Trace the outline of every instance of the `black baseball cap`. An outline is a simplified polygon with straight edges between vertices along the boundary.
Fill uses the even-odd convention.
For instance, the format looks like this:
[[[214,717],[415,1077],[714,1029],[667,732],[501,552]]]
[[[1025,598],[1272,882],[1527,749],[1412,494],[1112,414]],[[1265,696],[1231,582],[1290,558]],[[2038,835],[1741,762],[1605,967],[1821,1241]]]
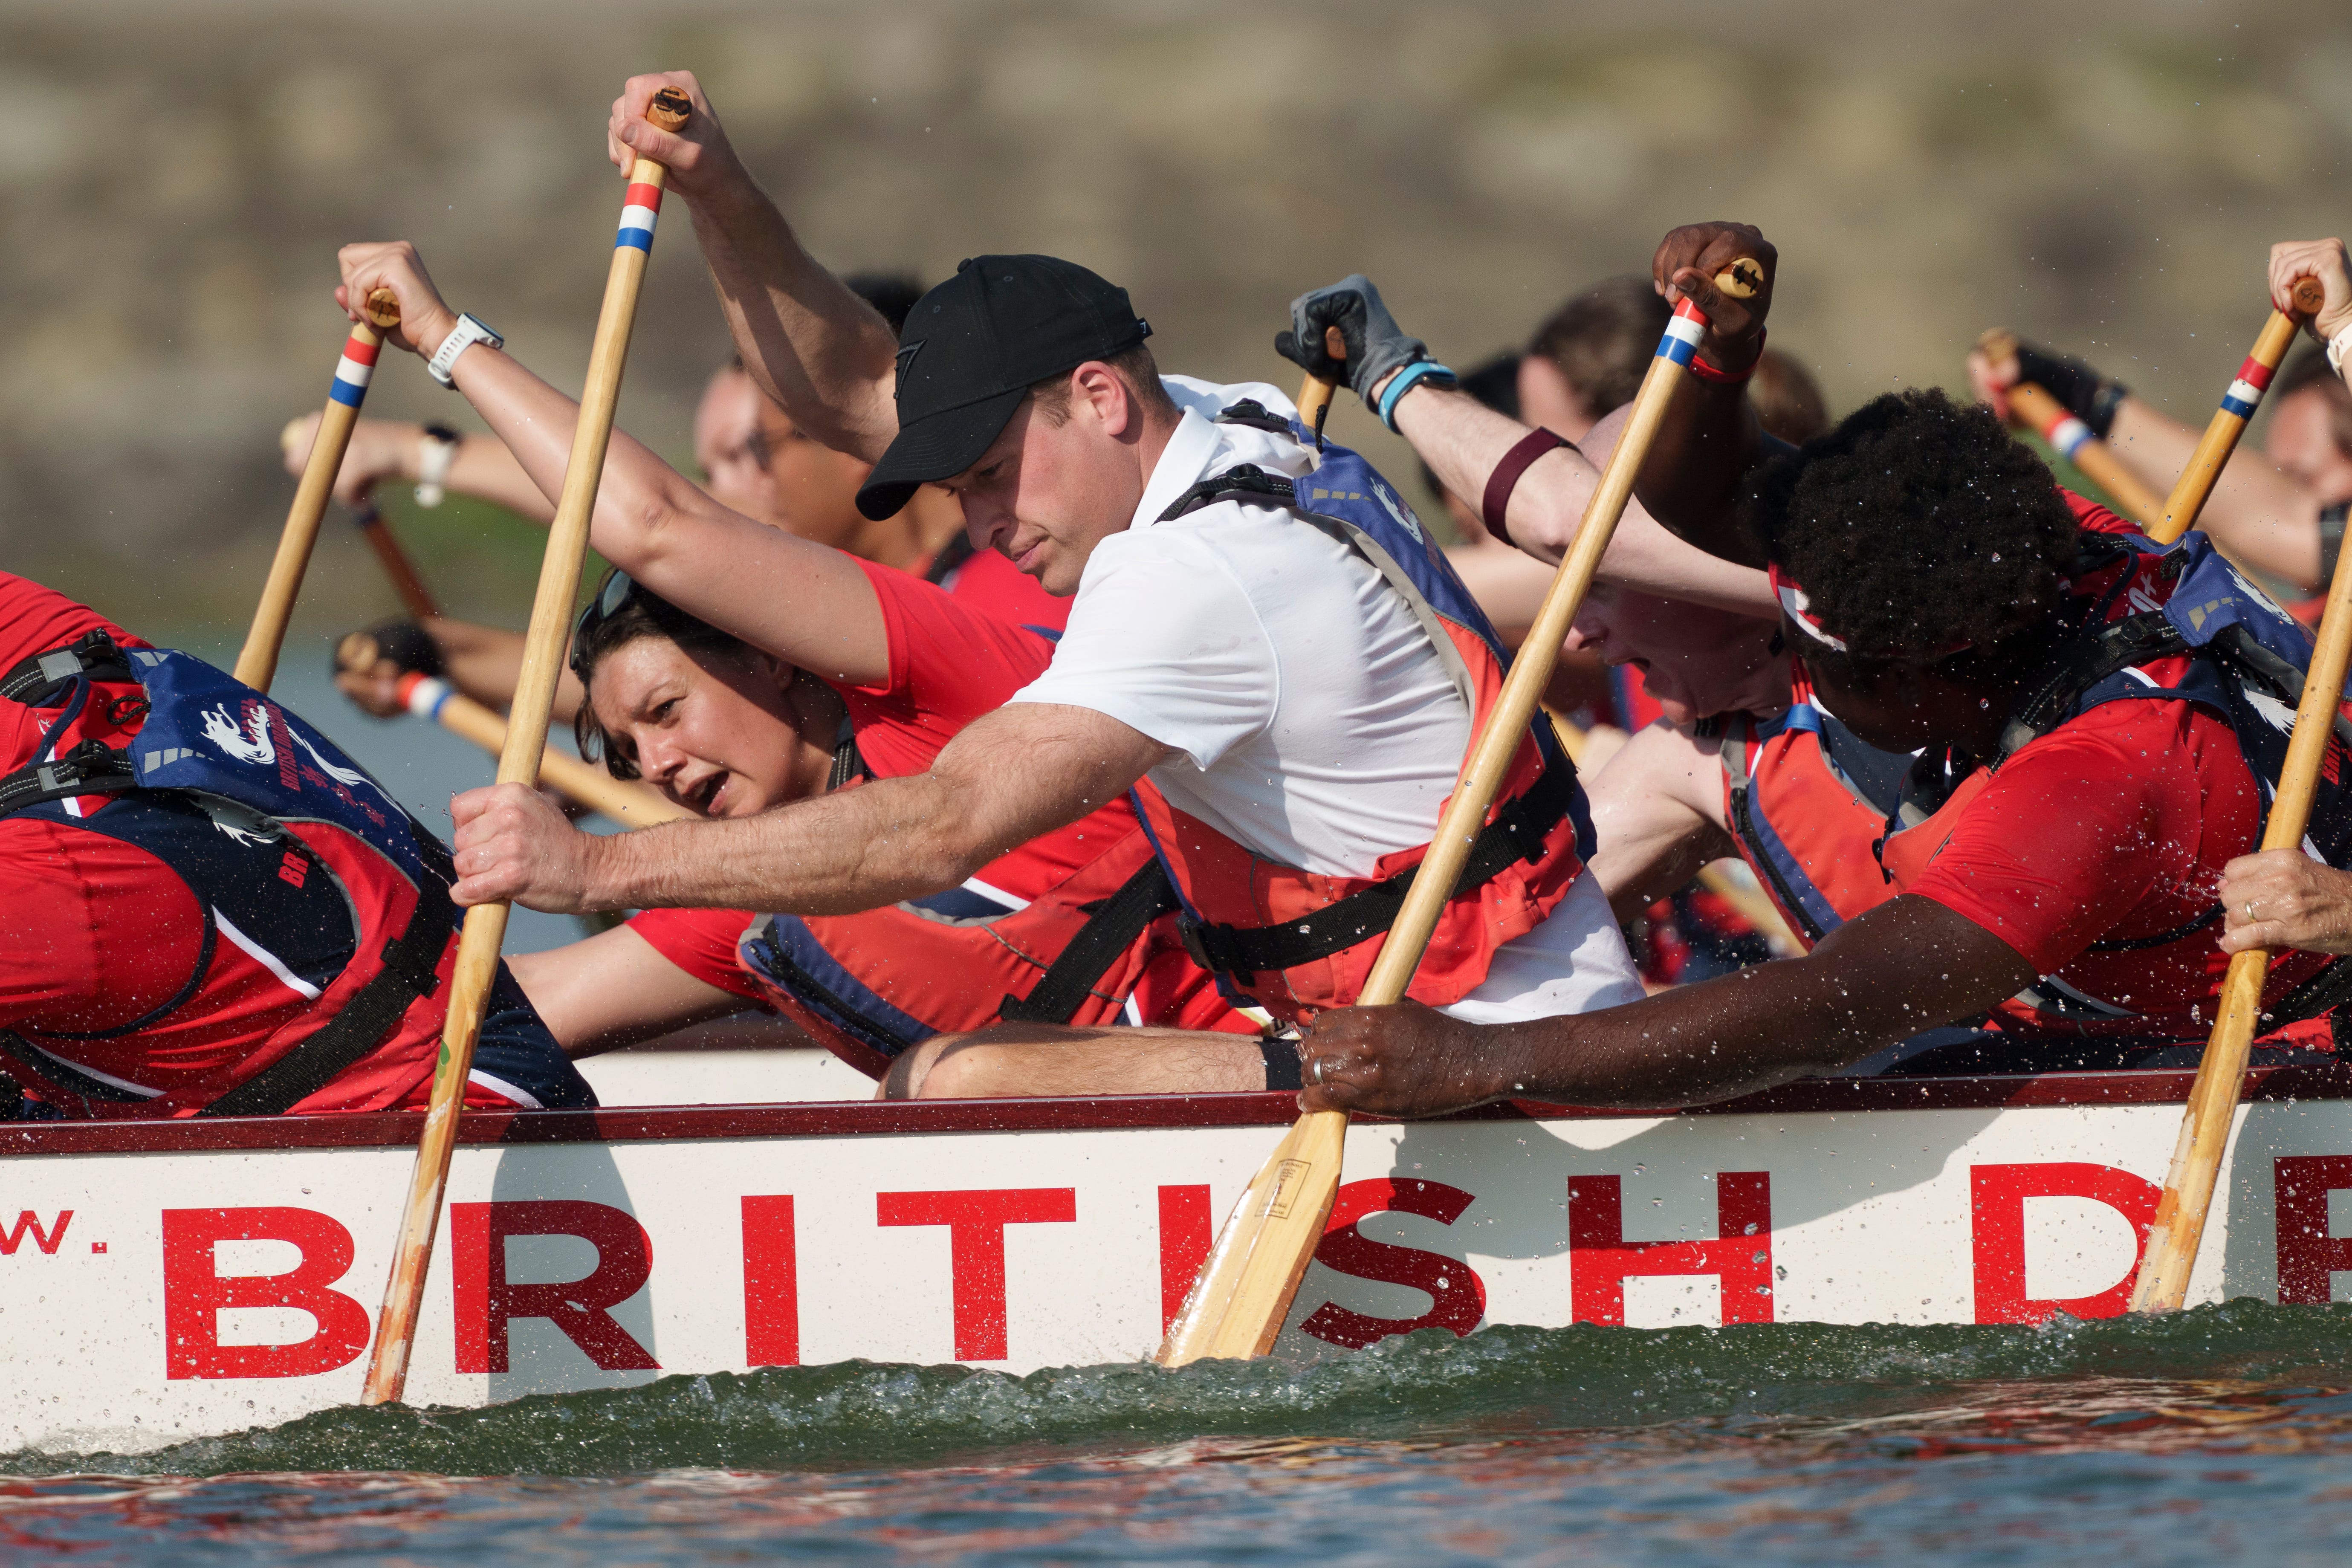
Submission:
[[[858,509],[868,519],[882,520],[898,512],[921,485],[955,477],[974,464],[998,437],[1031,385],[1092,360],[1107,359],[1141,345],[1152,329],[1133,311],[1127,292],[1077,264],[1042,255],[974,257],[961,263],[955,275],[921,296],[906,320],[897,360],[898,434],[856,495]]]

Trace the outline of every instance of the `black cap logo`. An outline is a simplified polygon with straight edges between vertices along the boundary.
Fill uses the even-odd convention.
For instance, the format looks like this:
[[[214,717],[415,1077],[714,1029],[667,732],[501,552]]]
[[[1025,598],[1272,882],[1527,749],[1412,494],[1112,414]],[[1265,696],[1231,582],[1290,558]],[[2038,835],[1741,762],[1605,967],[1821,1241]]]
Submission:
[[[901,344],[896,354],[894,397],[903,397],[908,371],[913,360],[924,345],[923,339]]]

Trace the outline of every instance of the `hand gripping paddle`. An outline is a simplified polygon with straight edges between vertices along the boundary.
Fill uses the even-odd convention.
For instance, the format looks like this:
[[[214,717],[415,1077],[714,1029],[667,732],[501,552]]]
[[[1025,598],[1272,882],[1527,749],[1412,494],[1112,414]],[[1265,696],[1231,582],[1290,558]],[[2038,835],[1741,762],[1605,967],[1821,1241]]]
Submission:
[[[1687,299],[1678,304],[1575,537],[1482,730],[1406,899],[1357,1001],[1360,1005],[1391,1005],[1402,998],[1525,733],[1663,418],[1708,321]],[[1318,1110],[1303,1114],[1241,1196],[1155,1358],[1171,1368],[1211,1357],[1250,1358],[1266,1353],[1278,1337],[1307,1265],[1323,1235],[1339,1182],[1347,1114]],[[1759,280],[1752,262],[1735,262],[1715,277],[1716,289],[1732,299],[1751,298]],[[1311,379],[1299,399],[1302,414],[1330,397]]]
[[[573,443],[527,631],[524,660],[497,774],[500,783],[537,784],[633,321],[667,173],[663,166],[641,156],[634,163],[591,357]],[[446,1022],[403,1225],[369,1367],[362,1403],[373,1405],[401,1399],[468,1073],[511,907],[504,901],[475,906],[467,911],[449,993]],[[647,120],[666,132],[682,129],[690,116],[691,101],[676,89],[663,89],[648,106]]]

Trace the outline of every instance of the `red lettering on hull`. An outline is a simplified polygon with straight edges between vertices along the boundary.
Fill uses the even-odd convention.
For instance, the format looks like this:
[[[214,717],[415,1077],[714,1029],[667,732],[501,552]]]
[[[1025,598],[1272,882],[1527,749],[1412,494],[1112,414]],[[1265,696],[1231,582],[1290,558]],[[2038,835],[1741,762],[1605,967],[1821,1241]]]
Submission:
[[[1010,1224],[1075,1223],[1075,1188],[1045,1188],[877,1194],[878,1225],[885,1226],[949,1226],[950,1233],[950,1278],[955,1357],[962,1361],[1008,1360],[1004,1229]]]
[[[751,1366],[800,1364],[800,1354],[794,1200],[791,1195],[745,1195],[741,1200],[745,1319],[745,1359]]]
[[[1443,1183],[1412,1180],[1373,1179],[1341,1185],[1314,1259],[1327,1268],[1353,1278],[1394,1283],[1422,1291],[1431,1297],[1431,1310],[1414,1318],[1399,1320],[1366,1315],[1326,1300],[1299,1325],[1303,1332],[1348,1349],[1362,1349],[1389,1336],[1441,1326],[1463,1336],[1474,1330],[1486,1313],[1484,1283],[1465,1262],[1444,1255],[1370,1239],[1358,1231],[1359,1221],[1381,1212],[1405,1212],[1450,1226],[1475,1200],[1472,1194]]]
[[[2117,1316],[2127,1309],[2130,1291],[2161,1194],[2159,1188],[2127,1172],[2093,1163],[2053,1162],[1970,1167],[1974,1293],[1978,1323],[2040,1323],[2060,1311],[2083,1319]],[[2136,1237],[2132,1262],[2116,1284],[2095,1294],[2068,1299],[2031,1299],[2026,1296],[2022,1204],[2028,1198],[2073,1196],[2102,1203],[2122,1214],[2131,1224]]]
[[[331,1287],[350,1269],[355,1252],[348,1229],[327,1215],[289,1206],[211,1209],[168,1209],[162,1212],[167,1379],[284,1378],[333,1372],[355,1360],[370,1341],[370,1317],[361,1302]],[[218,1315],[224,1309],[290,1308],[309,1313],[317,1326],[309,1339],[284,1345],[222,1345],[218,1337]],[[215,1246],[223,1240],[285,1241],[299,1249],[300,1259],[294,1268],[279,1274],[223,1277],[216,1273]]]
[[[655,1357],[610,1314],[610,1309],[635,1295],[649,1279],[652,1263],[650,1238],[633,1215],[610,1205],[580,1200],[535,1200],[449,1205],[457,1369],[461,1373],[497,1373],[509,1371],[509,1322],[516,1318],[544,1318],[555,1324],[601,1371],[660,1370]],[[579,1280],[553,1283],[512,1283],[507,1279],[505,1241],[509,1236],[573,1236],[588,1240],[598,1252],[594,1269]]]
[[[1572,1176],[1569,1180],[1571,1321],[1622,1326],[1624,1321],[1624,1280],[1638,1276],[1715,1275],[1719,1280],[1723,1324],[1769,1322],[1774,1320],[1769,1176],[1766,1172],[1717,1173],[1717,1240],[1627,1242],[1622,1236],[1622,1179],[1615,1175]]]
[[[1192,1287],[1214,1244],[1211,1189],[1208,1184],[1164,1184],[1159,1187],[1162,1332],[1164,1337],[1181,1314]]]
[[[2352,1155],[2279,1156],[2274,1163],[2276,1247],[2279,1303],[2285,1304],[2327,1304],[2333,1300],[2333,1272],[2352,1269],[2352,1237],[2338,1237],[2330,1234],[2329,1193],[2352,1187]]]
[[[29,1231],[41,1254],[54,1256],[75,1211],[60,1210],[52,1225],[45,1231],[34,1211],[21,1211],[13,1227],[0,1229],[0,1257],[13,1257]]]

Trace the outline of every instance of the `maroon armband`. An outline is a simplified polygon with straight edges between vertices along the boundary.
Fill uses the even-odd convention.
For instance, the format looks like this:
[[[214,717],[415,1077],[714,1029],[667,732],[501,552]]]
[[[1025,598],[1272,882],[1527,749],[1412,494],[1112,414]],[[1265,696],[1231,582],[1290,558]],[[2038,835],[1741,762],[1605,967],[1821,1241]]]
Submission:
[[[1752,377],[1760,360],[1766,333],[1759,331],[1757,342],[1757,353],[1745,369],[1736,372],[1727,372],[1709,363],[1702,357],[1694,356],[1687,368],[1699,380],[1726,384],[1744,383]]]
[[[1509,499],[1528,468],[1537,459],[1558,447],[1574,448],[1573,444],[1547,428],[1537,428],[1530,431],[1510,448],[1491,474],[1485,488],[1481,510],[1482,520],[1491,534],[1499,541],[1509,542],[1505,518]]]

